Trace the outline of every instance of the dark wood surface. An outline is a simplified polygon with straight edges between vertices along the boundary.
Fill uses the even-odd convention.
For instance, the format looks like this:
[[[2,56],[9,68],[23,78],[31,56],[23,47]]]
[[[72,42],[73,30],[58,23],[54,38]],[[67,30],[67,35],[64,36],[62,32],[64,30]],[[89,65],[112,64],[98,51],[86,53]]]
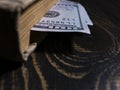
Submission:
[[[90,26],[91,34],[91,35],[84,34],[80,33],[48,33],[48,35],[41,45],[40,44],[34,53],[30,56],[28,61],[21,64],[19,63],[13,62],[9,62],[1,59],[0,66],[0,90],[120,90],[120,16],[120,4],[120,0],[81,0],[80,2],[82,3],[88,12],[88,13],[94,24],[94,26]]]

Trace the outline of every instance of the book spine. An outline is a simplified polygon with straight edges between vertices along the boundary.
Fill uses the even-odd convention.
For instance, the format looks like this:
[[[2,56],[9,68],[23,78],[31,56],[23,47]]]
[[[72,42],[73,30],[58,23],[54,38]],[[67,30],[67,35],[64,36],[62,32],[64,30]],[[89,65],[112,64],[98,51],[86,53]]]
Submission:
[[[20,51],[19,38],[18,32],[17,30],[18,26],[18,22],[19,12],[18,10],[12,11],[2,8],[0,8],[0,43],[1,41],[0,46],[0,58],[12,60],[17,61],[21,61],[23,60],[22,55]]]

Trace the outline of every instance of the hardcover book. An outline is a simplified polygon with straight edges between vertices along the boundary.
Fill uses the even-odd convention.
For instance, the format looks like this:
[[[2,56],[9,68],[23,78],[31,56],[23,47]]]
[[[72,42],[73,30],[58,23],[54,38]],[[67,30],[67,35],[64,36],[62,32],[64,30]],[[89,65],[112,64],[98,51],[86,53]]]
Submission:
[[[31,52],[33,50],[31,49],[27,50],[28,47],[29,49],[30,43],[30,33],[33,33],[30,30],[37,21],[54,5],[57,1],[58,0],[0,0],[0,43],[0,58],[11,59],[11,60],[20,61],[26,59],[25,54],[29,54],[28,53],[27,51]],[[35,37],[40,39],[39,40],[39,41],[44,37],[44,33],[43,33],[39,35]],[[35,36],[34,34],[33,36]]]

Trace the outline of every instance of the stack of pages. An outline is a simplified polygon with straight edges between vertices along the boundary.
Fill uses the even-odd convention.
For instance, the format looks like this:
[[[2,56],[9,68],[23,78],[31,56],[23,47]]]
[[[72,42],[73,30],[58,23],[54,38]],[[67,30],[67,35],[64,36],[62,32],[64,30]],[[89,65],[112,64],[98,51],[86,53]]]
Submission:
[[[34,25],[31,30],[36,31],[54,32],[78,32],[90,34],[90,29],[89,31],[88,25],[93,25],[93,24],[86,11],[84,7],[79,3],[71,1],[65,0],[60,0],[50,9],[49,10],[44,16],[43,18],[39,20],[39,22]]]

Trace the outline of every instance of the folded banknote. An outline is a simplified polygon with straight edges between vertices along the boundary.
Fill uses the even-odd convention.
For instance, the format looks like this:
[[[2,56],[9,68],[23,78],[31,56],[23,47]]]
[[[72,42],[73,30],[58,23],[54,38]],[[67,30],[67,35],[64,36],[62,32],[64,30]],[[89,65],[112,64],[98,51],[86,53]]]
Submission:
[[[86,11],[84,7],[79,3],[71,1],[65,0],[60,0],[50,9],[49,10],[44,16],[43,18],[39,20],[39,22],[34,25],[31,30],[38,31],[53,32],[80,32],[90,34],[90,31],[88,25],[93,25],[93,24]]]

